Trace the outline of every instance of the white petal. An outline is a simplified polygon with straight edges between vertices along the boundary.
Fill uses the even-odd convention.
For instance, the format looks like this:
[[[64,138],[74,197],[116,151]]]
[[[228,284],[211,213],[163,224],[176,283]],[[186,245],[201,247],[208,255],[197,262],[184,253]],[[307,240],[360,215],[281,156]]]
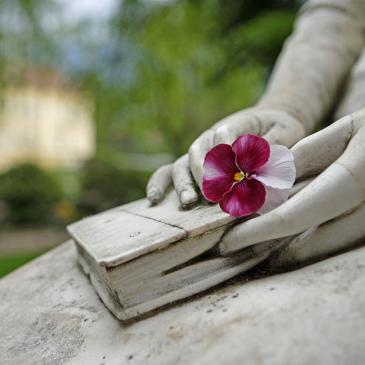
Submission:
[[[265,202],[263,206],[258,212],[258,214],[264,214],[274,209],[283,203],[288,199],[290,189],[277,189],[266,186],[265,185],[266,193]]]
[[[292,153],[287,147],[280,145],[270,145],[270,157],[267,163],[262,167],[255,172],[255,179],[261,181],[264,185],[279,189],[288,189],[292,187],[295,181],[296,173],[295,165],[294,161],[294,157]]]

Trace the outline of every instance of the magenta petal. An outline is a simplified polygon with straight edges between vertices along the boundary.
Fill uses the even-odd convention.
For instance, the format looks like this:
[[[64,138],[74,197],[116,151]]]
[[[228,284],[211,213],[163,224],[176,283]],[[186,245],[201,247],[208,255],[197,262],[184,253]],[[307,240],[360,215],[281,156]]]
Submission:
[[[255,135],[246,134],[241,136],[232,144],[232,148],[236,156],[236,160],[237,164],[241,170],[247,173],[252,172],[264,165],[268,161],[270,154],[270,146],[268,142],[263,138]]]
[[[209,200],[213,202],[218,202],[226,192],[230,190],[234,181],[234,175],[237,171],[237,167],[235,161],[235,155],[230,145],[224,144],[219,144],[210,150],[206,155],[204,163],[203,185],[202,185],[204,196]]]
[[[222,210],[231,215],[235,217],[241,217],[246,216],[252,214],[256,212],[264,205],[265,199],[265,189],[264,185],[260,182],[254,179],[246,179],[242,181],[233,185],[232,189],[223,196],[219,203]]]

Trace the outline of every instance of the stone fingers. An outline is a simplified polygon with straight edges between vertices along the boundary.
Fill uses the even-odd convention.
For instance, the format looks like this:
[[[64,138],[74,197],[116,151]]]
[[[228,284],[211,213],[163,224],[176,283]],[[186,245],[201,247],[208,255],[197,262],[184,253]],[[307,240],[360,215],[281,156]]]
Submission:
[[[184,155],[173,164],[160,167],[151,177],[147,185],[147,197],[152,204],[157,204],[163,199],[169,187],[173,184],[183,208],[194,203],[200,198],[193,178],[190,172],[188,155]]]
[[[174,187],[181,203],[183,207],[187,207],[194,203],[198,201],[199,195],[196,188],[195,183],[190,171],[189,160],[188,155],[184,155],[177,160],[174,164],[172,170],[172,176]]]
[[[148,199],[152,204],[156,204],[162,200],[167,190],[172,182],[172,163],[161,167],[155,171],[149,180],[146,189],[146,194]]]
[[[345,215],[316,227],[311,228],[291,241],[279,254],[274,256],[268,263],[269,267],[273,269],[282,269],[300,266],[309,262],[316,261],[337,253],[343,250],[349,249],[365,240],[365,228],[364,224],[365,218],[365,203],[361,207]]]
[[[254,113],[243,110],[235,113],[225,118],[218,124],[214,130],[214,146],[222,143],[227,144],[232,144],[236,138],[244,134],[250,134],[263,135],[270,128],[272,123],[267,123],[261,118],[257,117]]]
[[[365,127],[361,127],[354,133],[352,119],[344,118],[331,126],[305,139],[293,148],[300,176],[306,176],[324,169],[324,171],[304,188],[279,207],[268,213],[240,224],[229,231],[223,238],[219,248],[221,252],[226,254],[257,243],[298,234],[311,227],[316,226],[335,218],[361,205],[365,198],[365,147],[363,142],[365,138]]]
[[[268,213],[240,224],[231,229],[223,238],[220,244],[219,248],[222,253],[227,254],[233,251],[261,242],[293,235],[300,233],[311,227],[322,223],[334,218],[355,207],[361,204],[363,197],[362,192],[354,179],[347,169],[341,165],[334,163],[320,175],[303,189],[279,207]]]
[[[305,136],[304,128],[297,123],[293,121],[288,123],[282,123],[278,122],[267,131],[263,136],[270,144],[281,144],[289,147],[293,146],[296,142]]]
[[[338,160],[338,163],[344,166],[350,173],[362,191],[365,200],[365,134],[365,122],[364,124],[360,124],[358,128],[354,127],[354,135],[348,144],[345,151]],[[355,123],[359,121],[358,119],[354,119]]]
[[[203,177],[203,166],[206,153],[213,147],[213,140],[214,134],[213,130],[208,130],[204,133],[194,141],[189,150],[189,162],[191,174],[193,175],[195,181],[201,189]]]
[[[292,151],[294,155],[296,168],[296,175],[297,179],[314,175],[319,173],[326,169],[329,165],[339,158],[344,151],[352,135],[352,120],[351,115],[343,118],[326,128],[303,139],[293,146]]]

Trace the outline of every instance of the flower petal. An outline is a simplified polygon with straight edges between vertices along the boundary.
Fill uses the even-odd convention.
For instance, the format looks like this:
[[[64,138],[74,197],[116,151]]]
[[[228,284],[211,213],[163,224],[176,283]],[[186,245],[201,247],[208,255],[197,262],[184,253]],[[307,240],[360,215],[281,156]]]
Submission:
[[[265,186],[266,194],[265,202],[264,204],[258,211],[259,214],[264,214],[274,209],[283,203],[288,199],[290,189],[278,189],[272,188],[268,186]]]
[[[254,178],[262,182],[264,185],[279,189],[288,189],[292,187],[295,181],[296,173],[293,154],[287,147],[280,145],[270,145],[270,157],[267,163],[255,172]]]
[[[203,167],[204,167],[203,182],[202,186],[204,195],[207,200],[214,202],[218,202],[226,192],[230,190],[234,182],[234,175],[237,171],[237,167],[235,163],[235,155],[230,145],[224,144],[219,144],[210,150],[206,155]]]
[[[260,182],[254,179],[246,179],[242,181],[234,184],[229,192],[227,192],[219,202],[221,209],[227,213],[235,217],[241,217],[249,215],[258,211],[263,205],[265,201],[265,189],[264,185]]]
[[[236,156],[236,162],[238,166],[242,171],[247,173],[252,172],[264,165],[268,161],[270,154],[270,146],[268,142],[263,138],[255,135],[245,134],[236,139],[232,144],[232,148]]]

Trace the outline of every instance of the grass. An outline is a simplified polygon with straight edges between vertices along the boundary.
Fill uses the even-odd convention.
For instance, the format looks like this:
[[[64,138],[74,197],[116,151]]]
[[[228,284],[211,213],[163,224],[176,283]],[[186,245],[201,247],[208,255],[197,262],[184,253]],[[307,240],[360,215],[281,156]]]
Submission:
[[[10,272],[23,265],[29,261],[37,257],[43,253],[44,252],[28,252],[24,253],[10,254],[4,255],[0,255],[0,277],[2,277]]]

